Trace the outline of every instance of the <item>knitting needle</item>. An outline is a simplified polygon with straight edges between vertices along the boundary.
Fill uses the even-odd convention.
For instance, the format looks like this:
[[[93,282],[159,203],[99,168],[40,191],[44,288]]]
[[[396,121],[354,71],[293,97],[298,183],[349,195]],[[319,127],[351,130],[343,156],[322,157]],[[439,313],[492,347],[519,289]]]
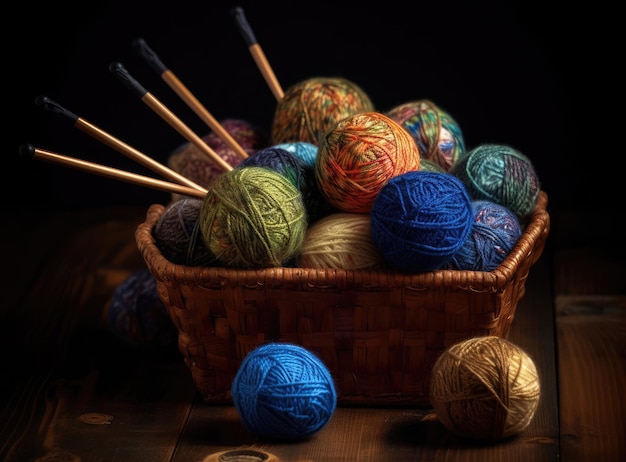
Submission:
[[[114,62],[110,64],[109,69],[127,88],[138,95],[140,99],[174,128],[189,141],[193,144],[205,154],[216,164],[225,171],[230,171],[234,168],[221,157],[185,124],[154,96],[142,87],[128,72],[121,63]]]
[[[36,105],[52,112],[63,115],[72,120],[74,126],[98,140],[147,167],[157,173],[178,183],[198,190],[206,194],[206,189],[192,181],[135,149],[84,119],[77,116],[73,113],[45,96],[38,96],[35,101]]]
[[[163,191],[201,198],[205,197],[206,193],[193,188],[136,174],[122,170],[66,156],[49,151],[37,148],[29,144],[24,144],[20,146],[19,152],[22,157],[35,159],[57,164],[84,171],[105,177],[119,180],[138,185],[144,186]]]
[[[235,19],[240,32],[243,37],[254,60],[262,74],[266,82],[269,86],[277,101],[281,101],[284,95],[283,91],[262,49],[258,43],[254,34],[245,16],[243,8],[239,7],[234,7],[231,12]]]
[[[133,41],[133,48],[161,77],[196,114],[232,149],[243,159],[247,158],[248,154],[234,138],[222,126],[189,90],[171,70],[164,65],[156,53],[149,47],[144,39],[140,38]]]

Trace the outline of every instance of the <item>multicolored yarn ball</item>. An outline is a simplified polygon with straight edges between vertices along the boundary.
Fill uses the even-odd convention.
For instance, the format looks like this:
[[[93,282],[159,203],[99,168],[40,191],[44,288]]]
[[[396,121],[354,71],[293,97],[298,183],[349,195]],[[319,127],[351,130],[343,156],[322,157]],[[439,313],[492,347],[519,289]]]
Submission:
[[[438,418],[447,429],[458,436],[479,440],[498,441],[520,433],[531,423],[537,409],[540,397],[540,380],[534,361],[525,351],[511,342],[496,336],[485,336],[461,341],[445,350],[436,361],[433,367],[429,387],[429,395],[430,401]]]
[[[195,144],[187,142],[181,145],[169,154],[167,164],[171,169],[201,186],[208,188],[216,176],[223,173],[222,168],[217,165],[202,151]],[[268,138],[261,130],[250,123],[240,119],[226,119],[220,122],[222,126],[242,148],[245,152],[249,155],[268,145]],[[234,167],[240,164],[243,158],[218,136],[215,132],[211,131],[200,138],[229,164]],[[180,200],[183,196],[177,193],[172,193],[172,200]]]
[[[281,143],[273,146],[273,147],[287,150],[302,162],[306,168],[314,169],[319,148],[317,145],[303,141],[297,141],[295,142]]]
[[[202,199],[196,198],[183,198],[168,205],[155,225],[152,231],[155,243],[165,258],[176,264],[190,266],[210,266],[216,264],[216,259],[204,244],[200,233],[199,218],[202,207]]]
[[[282,99],[278,103],[275,109],[271,130],[271,140],[272,144],[303,141],[318,145],[320,138],[338,122],[344,118],[357,113],[373,111],[374,106],[368,95],[360,87],[350,80],[339,77],[312,77],[299,82],[287,88]]]
[[[449,263],[450,269],[482,271],[492,271],[500,265],[512,250],[522,234],[522,227],[516,215],[507,208],[494,202],[480,200],[471,202],[474,219],[471,232],[461,248],[452,258]]]
[[[223,266],[242,268],[260,268],[280,266],[295,255],[303,241],[308,224],[306,211],[301,192],[289,179],[277,172],[265,167],[249,166],[236,168],[217,177],[203,200],[199,221],[200,230],[204,242],[209,250]]]
[[[540,190],[540,182],[531,160],[521,152],[511,146],[499,144],[484,144],[476,147],[459,159],[451,169],[450,173],[458,177],[465,184],[472,200],[485,200],[498,203],[506,207],[517,215],[522,224],[535,208],[538,201]]]
[[[422,158],[430,160],[447,172],[456,161],[460,157],[465,153],[465,147],[463,135],[459,124],[445,111],[429,100],[418,100],[402,104],[391,109],[386,114],[406,129],[414,139],[419,149]]]
[[[336,408],[337,402],[337,394],[332,376],[328,368],[318,357],[308,350],[298,345],[283,343],[269,343],[260,346],[253,350],[243,359],[231,386],[231,394],[235,407],[248,430],[259,436],[275,440],[297,440],[306,438],[320,431],[330,420]]]
[[[129,276],[116,288],[105,312],[106,323],[111,332],[119,339],[130,346],[153,347],[159,347],[171,345],[176,341],[178,333],[169,316],[166,308],[159,298],[156,286],[156,281],[148,269],[144,268],[133,273]]]
[[[385,267],[385,261],[372,239],[370,215],[342,212],[337,212],[322,218],[309,227],[299,252],[296,256],[295,262],[298,267],[309,268],[323,268],[353,270],[372,269],[379,269]]]
[[[357,213],[369,213],[375,198],[383,186],[392,178],[410,171],[418,170],[420,166],[420,157],[417,146],[407,131],[389,117],[377,112],[364,112],[344,118],[322,137],[317,158],[315,173],[319,187],[329,203],[341,211]]]
[[[469,235],[473,221],[471,201],[465,187],[459,179],[447,173],[413,171],[394,177],[382,188],[375,201],[370,214],[373,240],[389,266],[405,272],[425,272],[442,268],[458,252]]]

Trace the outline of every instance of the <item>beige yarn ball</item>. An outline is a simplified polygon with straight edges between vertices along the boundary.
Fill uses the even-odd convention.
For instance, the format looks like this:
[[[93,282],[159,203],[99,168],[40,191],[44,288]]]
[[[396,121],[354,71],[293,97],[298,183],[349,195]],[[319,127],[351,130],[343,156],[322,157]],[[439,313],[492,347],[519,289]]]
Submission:
[[[298,267],[307,268],[341,269],[350,270],[373,269],[385,267],[384,259],[376,247],[371,235],[371,223],[369,214],[346,212],[335,212],[320,219],[310,226],[305,235],[304,240],[294,261]]]
[[[430,401],[438,418],[447,429],[459,436],[483,440],[500,440],[521,432],[530,424],[538,406],[540,395],[540,382],[535,364],[525,351],[508,340],[495,336],[485,336],[468,339],[453,345],[445,350],[437,359],[432,370],[429,393]]]

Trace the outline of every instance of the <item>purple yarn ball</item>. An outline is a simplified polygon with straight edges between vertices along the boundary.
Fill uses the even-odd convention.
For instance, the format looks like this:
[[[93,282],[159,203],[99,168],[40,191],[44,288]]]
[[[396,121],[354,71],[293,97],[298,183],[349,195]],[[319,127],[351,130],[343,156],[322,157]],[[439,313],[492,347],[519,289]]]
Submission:
[[[177,337],[177,331],[169,316],[166,308],[158,296],[156,285],[156,281],[148,269],[142,269],[133,273],[116,288],[108,307],[106,314],[106,323],[113,334],[125,343],[134,346],[165,346],[173,344]]]
[[[211,266],[216,264],[216,259],[206,246],[201,237],[198,222],[203,200],[198,198],[184,198],[169,204],[154,227],[152,233],[155,239],[155,243],[165,258],[176,264],[190,266]]]
[[[508,208],[500,204],[491,201],[477,200],[472,203],[472,209],[474,216],[474,221],[471,232],[461,248],[453,257],[448,264],[451,269],[483,271],[492,271],[500,265],[508,255],[522,234],[522,228],[516,215]]]

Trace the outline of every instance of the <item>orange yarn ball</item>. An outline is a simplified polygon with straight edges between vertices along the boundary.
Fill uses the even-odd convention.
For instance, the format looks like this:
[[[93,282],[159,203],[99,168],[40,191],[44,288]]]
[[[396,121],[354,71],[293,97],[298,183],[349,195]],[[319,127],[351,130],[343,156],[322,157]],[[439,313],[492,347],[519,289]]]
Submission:
[[[393,177],[411,171],[420,170],[420,155],[415,141],[405,129],[389,117],[377,112],[363,112],[343,119],[323,137],[319,148],[315,171],[316,178],[320,190],[331,205],[344,212],[369,213],[375,198],[383,186]]]

